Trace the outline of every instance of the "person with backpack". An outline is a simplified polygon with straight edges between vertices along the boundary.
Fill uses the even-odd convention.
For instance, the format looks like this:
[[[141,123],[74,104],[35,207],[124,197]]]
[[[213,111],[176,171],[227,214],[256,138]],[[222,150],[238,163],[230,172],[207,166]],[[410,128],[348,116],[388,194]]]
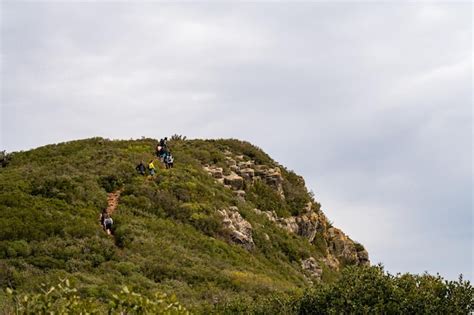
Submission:
[[[148,169],[149,173],[151,176],[155,175],[156,171],[155,167],[153,161],[154,163],[154,160],[150,160],[150,161],[148,165]]]
[[[168,169],[173,168],[174,160],[174,158],[170,152],[169,152],[165,159],[166,168]]]
[[[141,161],[136,167],[137,172],[144,176],[145,174],[146,176],[146,168],[143,161]]]
[[[112,234],[112,230],[113,220],[110,216],[109,214],[105,214],[104,224],[104,228],[108,235],[110,235]]]

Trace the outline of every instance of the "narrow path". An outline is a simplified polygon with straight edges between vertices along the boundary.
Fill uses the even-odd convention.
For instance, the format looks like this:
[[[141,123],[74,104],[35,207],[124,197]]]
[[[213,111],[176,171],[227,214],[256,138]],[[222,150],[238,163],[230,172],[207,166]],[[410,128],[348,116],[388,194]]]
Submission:
[[[118,203],[122,190],[118,190],[114,192],[108,194],[108,200],[107,198],[108,204],[108,208],[107,206],[106,212],[111,216],[116,209],[118,205]]]
[[[104,212],[100,215],[100,223],[103,228],[108,235],[112,235],[113,234],[111,230],[109,229],[105,229],[104,222],[104,214],[111,216],[114,212],[118,206],[119,199],[121,194],[122,190],[117,190],[117,191],[110,193],[108,193],[107,203],[107,207]]]

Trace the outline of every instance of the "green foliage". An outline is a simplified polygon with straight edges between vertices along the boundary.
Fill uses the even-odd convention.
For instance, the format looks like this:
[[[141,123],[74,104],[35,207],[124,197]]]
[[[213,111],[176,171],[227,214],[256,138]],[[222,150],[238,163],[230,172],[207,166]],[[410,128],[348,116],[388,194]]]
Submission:
[[[261,181],[257,181],[247,190],[248,194],[247,199],[253,203],[258,209],[265,211],[275,211],[279,217],[286,217],[290,216],[290,213],[287,204],[283,202],[281,198],[277,192],[272,188],[266,184]]]
[[[381,266],[371,267],[347,267],[334,282],[328,283],[320,283],[302,293],[298,290],[287,294],[275,294],[256,300],[250,300],[244,297],[237,298],[217,306],[216,313],[235,314],[322,314],[463,314],[471,314],[474,310],[474,290],[470,283],[461,278],[457,281],[446,281],[439,276],[406,274],[394,276],[385,272]]]
[[[385,272],[381,266],[372,267],[347,267],[336,282],[315,287],[314,289],[307,291],[301,300],[299,314],[316,314],[330,314],[349,313],[362,314],[468,314],[474,310],[474,290],[470,283],[461,278],[457,281],[445,281],[440,276],[422,275],[413,275],[407,274],[394,276]]]
[[[357,242],[354,243],[356,251],[364,251],[365,249],[363,245]]]
[[[306,188],[305,183],[303,178],[297,175],[292,171],[288,171],[284,170],[283,173],[284,178],[283,187],[285,195],[285,199],[289,209],[292,215],[297,215],[301,213],[302,209],[304,209],[308,203],[312,201],[311,195],[308,192]]]
[[[119,189],[123,186],[123,182],[117,175],[111,174],[113,175],[101,176],[99,180],[100,185],[104,188],[106,192],[110,193],[115,191]]]
[[[178,302],[174,296],[169,297],[165,294],[157,293],[151,298],[136,292],[131,291],[126,285],[116,294],[112,294],[109,299],[100,301],[92,298],[85,298],[81,296],[76,288],[72,286],[69,280],[65,279],[53,286],[49,287],[44,284],[41,285],[41,293],[31,294],[20,293],[9,288],[6,289],[9,299],[6,305],[6,310],[16,314],[81,314],[100,314],[104,313],[115,314],[189,314],[189,312]]]

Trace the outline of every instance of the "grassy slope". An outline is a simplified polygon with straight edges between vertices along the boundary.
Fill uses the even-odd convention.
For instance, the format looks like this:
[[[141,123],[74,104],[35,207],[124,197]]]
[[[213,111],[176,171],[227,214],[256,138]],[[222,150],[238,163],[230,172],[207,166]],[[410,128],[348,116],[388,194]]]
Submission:
[[[252,202],[242,203],[203,171],[201,164],[210,162],[224,166],[223,149],[229,149],[236,154],[242,154],[262,164],[276,165],[265,153],[247,143],[234,140],[202,141],[175,141],[170,143],[176,162],[173,170],[160,169],[155,180],[149,180],[134,173],[134,166],[142,159],[148,161],[152,156],[156,140],[112,141],[96,138],[42,147],[31,151],[15,153],[11,165],[0,170],[0,290],[10,286],[22,291],[35,291],[41,283],[56,283],[58,278],[70,277],[84,295],[105,298],[125,283],[138,292],[150,293],[156,290],[175,294],[186,306],[203,311],[212,304],[229,300],[237,296],[251,297],[299,289],[307,285],[298,263],[301,258],[323,255],[324,243],[319,247],[313,246],[300,237],[289,235],[252,211]],[[215,211],[231,205],[239,206],[242,216],[253,224],[256,249],[251,252],[226,241],[226,231],[222,229]],[[98,214],[106,205],[106,191],[115,189],[125,183],[119,207],[115,214],[115,239],[105,235],[98,224]],[[295,213],[310,197],[296,175],[284,169],[285,187],[288,202],[278,205],[284,213]],[[265,234],[271,238],[267,242]]]

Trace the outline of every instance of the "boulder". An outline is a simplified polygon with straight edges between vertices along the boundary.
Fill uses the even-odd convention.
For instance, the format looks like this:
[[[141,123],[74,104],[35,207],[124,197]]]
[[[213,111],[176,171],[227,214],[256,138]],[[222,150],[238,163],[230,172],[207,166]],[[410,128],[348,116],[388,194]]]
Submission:
[[[277,167],[273,169],[268,169],[263,175],[262,177],[267,184],[275,189],[283,200],[285,198],[284,194],[283,185],[283,177],[282,177],[280,169]]]
[[[219,167],[211,166],[205,166],[204,169],[213,177],[217,179],[223,178],[223,168]]]
[[[224,182],[225,184],[230,186],[233,190],[241,190],[243,187],[244,183],[244,179],[240,176],[233,172],[230,175],[226,176],[224,176]]]
[[[222,218],[222,222],[224,227],[228,230],[231,240],[235,243],[241,245],[248,250],[252,250],[255,246],[252,235],[252,226],[249,222],[242,218],[239,212],[237,207],[231,207],[228,209],[218,210],[218,212]]]

